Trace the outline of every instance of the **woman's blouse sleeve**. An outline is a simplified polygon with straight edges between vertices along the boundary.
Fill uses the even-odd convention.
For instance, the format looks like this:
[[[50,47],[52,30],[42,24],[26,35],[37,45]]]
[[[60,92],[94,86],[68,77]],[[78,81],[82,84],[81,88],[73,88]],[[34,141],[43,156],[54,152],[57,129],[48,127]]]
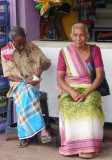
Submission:
[[[66,71],[66,66],[64,58],[62,51],[62,49],[59,54],[58,63],[57,67],[57,71]]]
[[[100,48],[96,46],[93,47],[93,52],[94,66],[96,68],[105,66],[103,64],[103,62]]]

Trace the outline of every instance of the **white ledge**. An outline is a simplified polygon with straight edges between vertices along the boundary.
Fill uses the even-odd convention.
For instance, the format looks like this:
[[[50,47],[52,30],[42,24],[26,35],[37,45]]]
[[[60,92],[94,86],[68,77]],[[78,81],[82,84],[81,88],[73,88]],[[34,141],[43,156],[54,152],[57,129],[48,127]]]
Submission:
[[[33,41],[32,42],[39,47],[45,47],[58,48],[62,48],[68,46],[68,45],[73,43],[74,42],[66,41],[37,41],[39,40],[35,41],[37,40]],[[101,48],[102,49],[112,49],[112,43],[106,42],[86,42],[90,44],[95,44]]]

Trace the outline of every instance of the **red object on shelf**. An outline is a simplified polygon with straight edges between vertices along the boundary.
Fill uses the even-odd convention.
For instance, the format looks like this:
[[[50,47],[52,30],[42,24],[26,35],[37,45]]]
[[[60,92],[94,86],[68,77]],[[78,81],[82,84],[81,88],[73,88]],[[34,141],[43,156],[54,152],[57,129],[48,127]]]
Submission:
[[[94,24],[94,21],[81,20],[79,20],[79,23],[90,24]]]
[[[94,14],[95,8],[95,0],[89,1],[91,0],[86,0],[88,1],[84,1],[80,2],[80,6],[81,8],[79,16],[79,23],[90,24],[94,24],[94,18],[95,12]],[[93,8],[90,8],[91,7]],[[89,12],[91,13],[88,13]]]
[[[40,21],[40,39],[42,39],[44,27],[45,24],[54,24],[54,22],[52,21]]]

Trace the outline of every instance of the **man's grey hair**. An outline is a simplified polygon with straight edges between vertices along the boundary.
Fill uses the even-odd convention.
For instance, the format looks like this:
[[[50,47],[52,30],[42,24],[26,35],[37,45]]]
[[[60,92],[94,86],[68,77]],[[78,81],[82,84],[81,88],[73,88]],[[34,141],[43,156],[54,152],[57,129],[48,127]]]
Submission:
[[[73,32],[74,28],[78,27],[85,28],[86,33],[86,37],[89,33],[88,32],[88,28],[85,24],[81,23],[77,23],[73,25],[72,28],[70,36],[72,37],[73,36]]]
[[[23,28],[20,26],[13,26],[11,30],[9,32],[9,38],[10,40],[14,40],[14,38],[18,37],[24,35],[22,36],[26,36],[24,28]]]

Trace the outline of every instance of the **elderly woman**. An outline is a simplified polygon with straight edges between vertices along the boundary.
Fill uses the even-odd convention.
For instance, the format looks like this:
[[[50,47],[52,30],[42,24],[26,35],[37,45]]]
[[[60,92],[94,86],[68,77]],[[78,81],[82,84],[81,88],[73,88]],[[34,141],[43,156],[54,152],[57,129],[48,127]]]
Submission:
[[[61,139],[61,146],[59,150],[60,154],[68,156],[77,154],[83,158],[92,158],[97,156],[102,147],[103,131],[103,127],[105,118],[101,106],[101,97],[100,93],[96,89],[101,83],[104,76],[103,64],[101,55],[100,48],[94,45],[93,49],[93,53],[94,65],[96,72],[96,78],[92,84],[91,81],[91,72],[89,66],[88,68],[88,63],[91,64],[90,53],[90,45],[85,43],[89,37],[87,25],[80,23],[76,23],[72,28],[72,32],[71,36],[74,43],[66,47],[61,50],[59,56],[57,70],[57,83],[58,81],[57,89],[60,91],[58,96],[59,100],[59,124]]]
[[[10,81],[10,89],[7,96],[9,97],[13,97],[14,101],[16,105],[16,109],[18,118],[18,134],[20,142],[19,147],[23,147],[27,145],[29,141],[25,141],[27,140],[35,135],[40,132],[41,132],[41,139],[43,143],[47,143],[47,142],[51,141],[51,137],[45,128],[45,124],[42,115],[42,111],[41,113],[39,98],[40,94],[39,90],[40,80],[38,77],[40,77],[43,71],[48,69],[50,67],[51,63],[50,61],[37,46],[30,42],[26,42],[26,36],[25,32],[23,28],[19,26],[15,26],[10,30],[9,35],[9,37],[11,41],[3,48],[1,52],[2,62],[4,77],[7,77]]]

